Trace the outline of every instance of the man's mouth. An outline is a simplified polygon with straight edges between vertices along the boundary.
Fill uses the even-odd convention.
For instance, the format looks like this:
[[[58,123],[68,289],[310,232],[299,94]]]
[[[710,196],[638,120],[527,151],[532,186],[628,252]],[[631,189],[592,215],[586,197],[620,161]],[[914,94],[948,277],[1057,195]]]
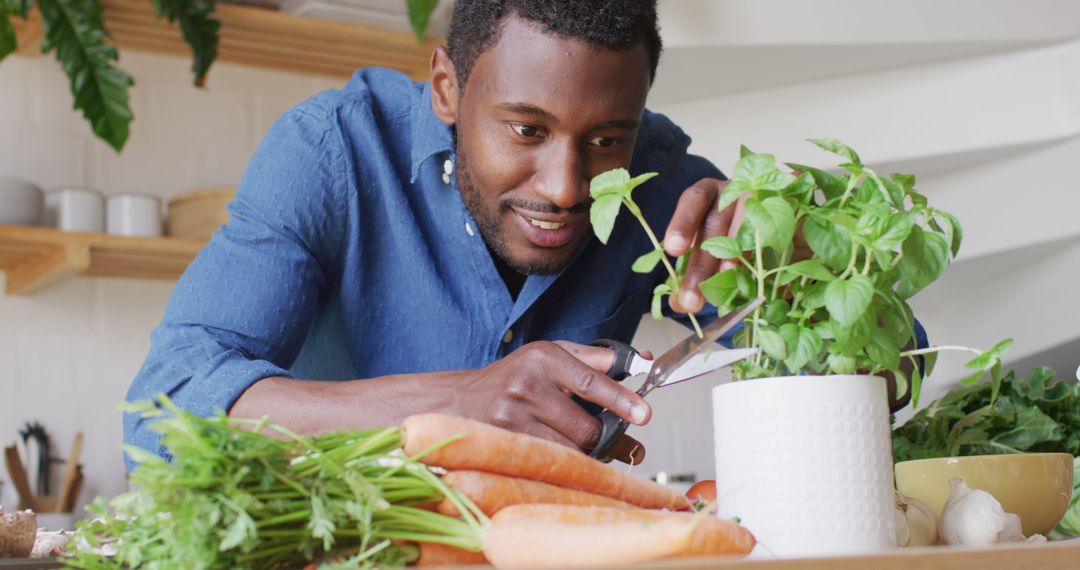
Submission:
[[[515,208],[511,208],[514,218],[525,237],[535,246],[546,248],[556,248],[565,246],[574,240],[581,221],[585,220],[585,214],[579,213],[544,213],[532,212]]]

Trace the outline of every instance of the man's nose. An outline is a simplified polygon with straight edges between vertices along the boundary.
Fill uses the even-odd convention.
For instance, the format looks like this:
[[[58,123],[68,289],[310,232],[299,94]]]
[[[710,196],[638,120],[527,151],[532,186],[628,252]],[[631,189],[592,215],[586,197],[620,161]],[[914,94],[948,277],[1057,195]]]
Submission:
[[[587,200],[589,183],[585,161],[581,150],[570,141],[554,144],[550,147],[550,151],[544,154],[539,165],[535,188],[537,194],[560,208],[569,209]]]

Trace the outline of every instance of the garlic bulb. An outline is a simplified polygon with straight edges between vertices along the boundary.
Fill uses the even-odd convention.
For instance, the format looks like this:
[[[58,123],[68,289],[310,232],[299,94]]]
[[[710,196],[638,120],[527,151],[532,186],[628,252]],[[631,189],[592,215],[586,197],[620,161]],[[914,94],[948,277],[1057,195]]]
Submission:
[[[937,520],[935,514],[927,504],[920,500],[906,496],[899,492],[894,490],[895,501],[896,535],[898,546],[924,546],[934,544],[937,540],[938,535]]]
[[[9,557],[27,557],[31,553],[36,537],[36,515],[30,510],[6,514],[0,506],[0,558]]]
[[[941,536],[945,544],[975,546],[986,546],[998,543],[1011,542],[1040,542],[1046,539],[1040,535],[1034,535],[1030,538],[1025,538],[1021,531],[1020,517],[1014,514],[1006,513],[1000,503],[990,494],[982,490],[970,489],[963,478],[958,476],[950,481],[950,494],[943,511],[941,519]]]

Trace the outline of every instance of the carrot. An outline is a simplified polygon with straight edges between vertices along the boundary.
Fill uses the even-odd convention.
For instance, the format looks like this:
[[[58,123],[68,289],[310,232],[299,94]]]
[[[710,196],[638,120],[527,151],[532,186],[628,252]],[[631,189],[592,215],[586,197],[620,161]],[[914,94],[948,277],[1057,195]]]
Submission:
[[[474,470],[542,482],[560,487],[602,495],[641,507],[656,508],[689,509],[691,504],[682,494],[665,486],[638,478],[617,470],[577,451],[549,441],[459,417],[437,414],[425,414],[408,417],[403,424],[405,435],[404,452],[410,456],[421,454],[420,462],[450,470]],[[453,436],[463,436],[445,445],[438,445]]]
[[[483,544],[484,554],[497,569],[509,569],[539,567],[550,568],[599,566],[610,567],[672,557],[685,550],[691,538],[696,522],[694,518],[670,518],[645,522],[637,520],[591,523],[580,522],[570,523],[547,519],[504,518],[500,520],[496,517],[486,531]]]
[[[437,543],[419,542],[419,558],[414,565],[421,566],[438,566],[453,565],[457,566],[470,565],[484,565],[489,563],[482,552],[473,552]]]
[[[443,476],[443,481],[470,499],[484,514],[491,516],[505,507],[518,504],[540,503],[574,505],[591,505],[621,508],[632,508],[630,504],[604,496],[577,490],[562,488],[540,482],[475,471],[452,471]],[[438,512],[447,516],[456,517],[460,514],[451,501],[445,499],[439,504]]]
[[[546,521],[573,525],[582,524],[603,524],[621,522],[645,522],[665,520],[690,520],[700,517],[689,543],[684,551],[679,552],[676,556],[711,556],[737,554],[744,555],[749,553],[757,542],[750,531],[732,522],[713,515],[668,512],[640,509],[623,509],[595,506],[570,506],[533,504],[512,506],[500,510],[492,520],[497,523],[533,521]]]

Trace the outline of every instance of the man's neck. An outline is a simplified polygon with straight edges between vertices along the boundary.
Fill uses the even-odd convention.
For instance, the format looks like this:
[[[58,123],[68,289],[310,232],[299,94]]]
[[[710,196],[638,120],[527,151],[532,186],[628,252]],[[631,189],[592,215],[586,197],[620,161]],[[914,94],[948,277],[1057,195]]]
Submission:
[[[492,255],[498,271],[512,299],[516,301],[525,283],[527,276],[516,271],[510,267],[501,259],[496,255]]]

